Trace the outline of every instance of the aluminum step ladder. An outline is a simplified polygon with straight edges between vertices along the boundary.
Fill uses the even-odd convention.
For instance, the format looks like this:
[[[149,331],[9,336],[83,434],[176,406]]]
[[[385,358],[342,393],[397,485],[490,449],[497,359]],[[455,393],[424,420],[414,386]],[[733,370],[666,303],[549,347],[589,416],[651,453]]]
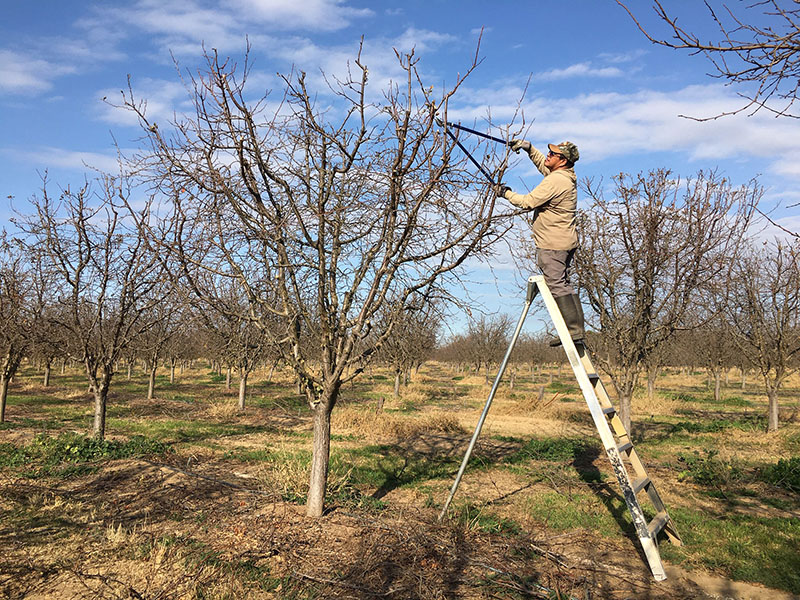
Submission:
[[[567,326],[551,293],[542,276],[533,276],[529,278],[525,305],[498,373],[447,500],[438,519],[443,519],[456,492],[520,332],[531,305],[537,294],[541,296],[552,320],[585,399],[631,515],[636,532],[655,580],[662,581],[666,576],[660,556],[657,539],[662,530],[672,544],[681,545],[681,539],[652,480],[648,475],[619,416],[614,408],[584,344],[575,344],[571,338]],[[652,506],[654,517],[648,522],[639,500],[641,491]]]

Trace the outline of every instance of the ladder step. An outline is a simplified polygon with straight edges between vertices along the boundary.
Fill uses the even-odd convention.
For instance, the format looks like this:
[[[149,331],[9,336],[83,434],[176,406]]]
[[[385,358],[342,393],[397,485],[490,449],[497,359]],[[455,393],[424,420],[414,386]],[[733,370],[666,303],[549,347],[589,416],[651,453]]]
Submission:
[[[609,407],[602,408],[602,412],[606,415],[612,415],[616,413],[616,411],[614,407],[613,406],[609,406]]]
[[[633,490],[634,494],[636,494],[650,484],[650,479],[646,476],[640,478],[636,478],[633,482]]]
[[[618,449],[619,453],[624,454],[622,453],[627,454],[633,448],[633,444],[630,442],[626,442],[618,446]]]
[[[599,375],[595,372],[589,373],[587,371],[587,375],[590,380],[593,384],[600,379]]]
[[[666,511],[660,511],[648,525],[648,531],[653,539],[657,536],[657,535],[663,528],[669,520],[669,516]]]

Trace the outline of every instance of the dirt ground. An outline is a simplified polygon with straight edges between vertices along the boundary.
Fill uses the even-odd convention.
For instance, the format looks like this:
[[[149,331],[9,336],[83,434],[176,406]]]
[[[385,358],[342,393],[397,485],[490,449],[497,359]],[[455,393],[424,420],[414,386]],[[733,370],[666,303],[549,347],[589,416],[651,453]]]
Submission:
[[[623,537],[609,541],[584,530],[555,535],[543,530],[512,537],[493,535],[453,522],[438,523],[436,508],[420,508],[402,489],[392,490],[384,498],[388,507],[380,512],[333,506],[321,519],[306,518],[303,506],[277,501],[254,488],[255,475],[244,468],[234,473],[213,456],[173,456],[167,463],[135,459],[113,462],[93,475],[48,486],[6,478],[0,487],[4,511],[52,516],[19,528],[6,518],[0,537],[4,551],[0,595],[9,599],[241,597],[246,598],[390,598],[401,599],[553,598],[662,599],[719,598],[784,600],[794,596],[667,565],[668,580],[654,582],[635,540]],[[242,574],[231,574],[229,564],[246,564],[268,572],[280,583],[258,591],[236,588]],[[200,547],[208,555],[187,571],[185,558]],[[498,493],[505,493],[504,482],[495,482]]]

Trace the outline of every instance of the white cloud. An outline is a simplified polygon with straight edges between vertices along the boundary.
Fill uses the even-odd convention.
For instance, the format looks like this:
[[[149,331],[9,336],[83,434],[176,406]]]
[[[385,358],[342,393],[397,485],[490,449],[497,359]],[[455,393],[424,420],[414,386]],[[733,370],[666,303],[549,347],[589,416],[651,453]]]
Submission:
[[[795,159],[784,158],[773,162],[773,171],[777,174],[794,178],[800,179],[800,163]]]
[[[0,93],[34,94],[46,91],[53,87],[53,80],[62,75],[76,71],[74,67],[66,65],[60,65],[44,59],[34,57],[9,50],[0,50]]]
[[[163,59],[167,49],[178,55],[188,54],[197,55],[203,42],[208,46],[223,49],[228,49],[242,44],[246,32],[240,30],[238,20],[233,12],[215,8],[207,8],[192,0],[178,2],[174,0],[139,0],[138,2],[110,7],[101,4],[95,11],[93,17],[83,19],[84,28],[94,31],[109,28],[126,36],[131,34],[130,29],[139,30],[154,36],[154,43],[161,49],[158,54]]]
[[[422,30],[414,28],[408,28],[394,42],[394,46],[401,52],[410,52],[413,48],[417,53],[429,51],[448,43],[455,43],[459,39],[453,35],[440,33],[429,30]]]
[[[679,152],[691,160],[717,161],[725,160],[756,159],[763,169],[787,177],[800,177],[800,168],[789,157],[800,155],[800,122],[789,119],[776,119],[763,112],[750,117],[741,114],[702,122],[684,118],[679,115],[710,116],[722,113],[739,100],[725,88],[714,84],[689,86],[675,91],[640,90],[629,94],[613,93],[582,94],[575,97],[535,97],[525,101],[523,107],[526,115],[535,117],[532,133],[536,140],[571,139],[581,148],[583,165],[594,160],[666,152]],[[451,108],[451,114],[466,121],[486,117],[486,106],[492,106],[492,116],[495,123],[509,122],[514,116],[522,89],[497,85],[483,90],[471,89],[460,96],[469,98],[469,104]]]
[[[638,49],[633,51],[624,53],[602,53],[598,55],[598,58],[606,62],[616,64],[620,64],[634,62],[640,60],[643,56],[647,54],[647,51],[642,49]]]
[[[373,16],[373,10],[366,8],[356,8],[349,6],[342,0],[304,0],[300,2],[296,0],[228,0],[235,13],[244,15],[247,22],[256,22],[270,26],[276,29],[289,30],[295,29],[321,31],[332,31],[346,28],[353,20]]]
[[[14,157],[41,166],[42,171],[54,167],[85,171],[98,170],[104,172],[114,174],[119,172],[119,163],[116,155],[98,153],[94,152],[76,151],[53,147],[42,147],[28,151],[13,151]],[[10,150],[4,150],[5,154],[11,154]]]
[[[562,69],[554,69],[536,74],[535,78],[543,81],[567,79],[577,77],[599,77],[603,78],[614,77],[619,77],[624,74],[622,70],[616,67],[596,67],[588,62],[583,62],[574,64]]]
[[[176,112],[189,108],[189,95],[181,83],[174,80],[165,80],[149,78],[138,80],[132,80],[136,103],[146,102],[146,114],[149,121],[164,124],[172,120]],[[121,107],[123,101],[123,97],[120,89],[106,89],[96,92],[99,104],[95,113],[96,118],[112,124],[126,126],[138,126],[138,120],[134,113]],[[125,90],[126,97],[129,92]]]

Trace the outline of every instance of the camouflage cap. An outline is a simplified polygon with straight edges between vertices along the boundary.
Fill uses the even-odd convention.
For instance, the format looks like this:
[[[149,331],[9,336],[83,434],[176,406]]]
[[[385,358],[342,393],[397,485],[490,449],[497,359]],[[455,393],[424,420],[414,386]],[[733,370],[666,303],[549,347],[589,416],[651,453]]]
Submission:
[[[573,142],[567,141],[557,144],[548,144],[550,151],[564,156],[569,162],[574,163],[579,160],[579,152],[577,147]]]

